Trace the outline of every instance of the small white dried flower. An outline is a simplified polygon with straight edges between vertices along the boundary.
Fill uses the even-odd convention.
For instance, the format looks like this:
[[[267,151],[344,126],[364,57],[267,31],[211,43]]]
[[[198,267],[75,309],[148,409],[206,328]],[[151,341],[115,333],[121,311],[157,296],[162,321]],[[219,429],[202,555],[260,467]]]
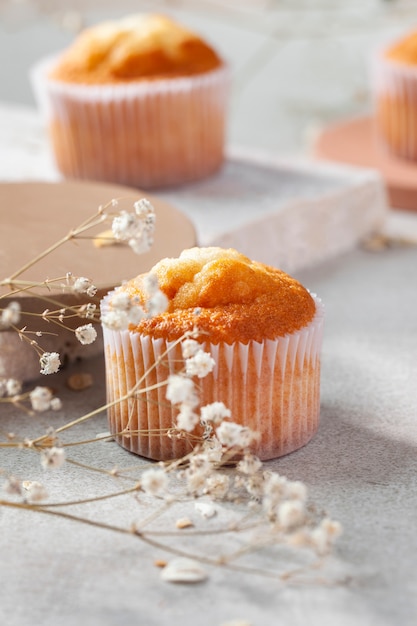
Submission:
[[[43,468],[48,469],[55,469],[59,468],[64,464],[65,460],[65,449],[56,447],[52,447],[42,450],[41,455],[41,464]]]
[[[111,301],[111,309],[101,317],[101,321],[105,326],[113,330],[124,330],[128,329],[130,324],[137,325],[145,315],[145,313],[137,298],[130,298],[128,294],[123,292],[118,292],[113,295]]]
[[[330,551],[334,542],[342,533],[342,527],[339,522],[331,520],[330,518],[326,517],[320,523],[317,527],[312,530],[310,535],[311,543],[318,555],[325,555]]]
[[[217,401],[206,405],[201,408],[201,415],[202,421],[211,422],[215,424],[220,424],[224,418],[231,418],[231,411],[227,408],[223,402]]]
[[[128,240],[128,244],[134,253],[140,255],[146,253],[151,247],[153,243],[153,239],[146,237],[144,233],[139,237],[132,238]]]
[[[288,480],[286,477],[274,472],[266,472],[264,475],[264,487],[263,489],[265,496],[272,498],[276,502],[277,502],[286,496],[287,492]]]
[[[181,375],[173,374],[168,377],[166,395],[167,399],[174,404],[186,404],[192,407],[197,406],[198,400],[194,384],[192,380]]]
[[[62,401],[57,397],[55,397],[51,399],[50,404],[50,408],[55,411],[57,411],[61,409],[62,407]]]
[[[176,427],[180,430],[184,430],[191,433],[199,422],[199,416],[193,411],[193,407],[188,404],[184,403],[179,406],[181,407],[177,416]]]
[[[203,378],[209,374],[213,369],[215,365],[215,361],[210,354],[200,349],[193,356],[185,360],[186,375],[191,377],[196,376],[199,378]]]
[[[21,495],[22,493],[22,485],[21,481],[13,476],[9,476],[6,480],[3,486],[4,491],[9,494],[12,495]]]
[[[129,325],[129,318],[127,312],[119,310],[110,310],[101,317],[102,324],[111,330],[124,330],[128,329]]]
[[[80,314],[87,318],[87,319],[91,319],[95,317],[94,316],[96,311],[96,304],[92,303],[87,303],[80,308]]]
[[[132,305],[129,310],[128,313],[128,323],[134,325],[134,326],[138,325],[141,320],[145,316],[145,312],[141,306],[137,304],[132,303]]]
[[[230,485],[230,478],[225,474],[220,473],[216,472],[217,473],[213,473],[207,477],[205,485],[205,492],[215,498],[219,498],[220,499],[225,497],[229,489]]]
[[[190,457],[189,464],[189,472],[196,472],[196,471],[204,473],[206,475],[212,471],[212,465],[206,454],[202,453],[196,454]]]
[[[308,492],[307,487],[303,482],[299,481],[288,481],[286,488],[286,497],[289,499],[296,499],[305,502],[307,499]]]
[[[52,374],[58,372],[61,364],[59,354],[56,352],[44,352],[40,358],[40,373],[47,375]]]
[[[243,486],[250,495],[258,501],[262,498],[264,482],[262,476],[258,474],[253,474],[248,476],[244,481],[242,477],[238,477],[238,482],[242,481],[241,485]],[[269,505],[268,497],[262,501],[263,507],[269,516],[272,509]],[[264,501],[267,500],[267,502]]]
[[[262,463],[258,457],[252,454],[248,453],[244,455],[243,459],[239,462],[237,466],[237,470],[245,474],[250,475],[254,474],[262,467]]]
[[[187,470],[184,474],[186,481],[187,490],[189,494],[196,495],[200,495],[206,492],[206,482],[207,474],[204,470],[200,471],[193,471]]]
[[[112,231],[115,239],[121,241],[127,241],[135,237],[141,233],[142,227],[140,217],[132,213],[123,210],[112,220]]]
[[[213,437],[203,442],[203,451],[205,455],[212,465],[216,465],[216,464],[220,463],[223,455],[223,448],[220,442],[217,438]]]
[[[148,299],[147,304],[147,316],[150,317],[160,314],[166,311],[168,306],[168,299],[166,295],[162,291],[158,290]]]
[[[154,208],[152,204],[149,200],[145,198],[141,198],[141,199],[135,202],[134,205],[135,213],[140,217],[147,219],[150,217],[155,218],[155,212]]]
[[[214,517],[217,513],[217,509],[216,508],[212,502],[196,502],[195,504],[195,508],[203,517],[208,518]]]
[[[155,216],[153,207],[149,201],[143,199],[134,204],[135,212],[120,211],[119,215],[114,218],[112,224],[112,232],[115,239],[119,241],[126,241],[135,253],[141,254],[149,250],[153,243],[153,236],[155,228]]]
[[[79,277],[75,279],[72,289],[74,293],[81,294],[85,293],[91,297],[95,295],[98,289],[93,285],[91,279],[84,277]]]
[[[16,379],[12,378],[6,380],[6,392],[8,396],[15,396],[21,393],[22,389],[22,383]]]
[[[148,295],[150,296],[158,292],[159,290],[159,283],[157,275],[154,273],[150,272],[145,276],[144,281],[144,288]]]
[[[81,344],[86,345],[93,343],[97,337],[97,332],[91,323],[84,325],[80,326],[75,329],[75,333],[76,337]]]
[[[237,447],[244,448],[248,447],[255,437],[255,433],[247,427],[231,422],[223,421],[216,430],[216,436],[223,445],[229,448]]]
[[[124,292],[118,292],[113,295],[111,300],[111,304],[112,308],[121,311],[128,311],[130,307],[131,302],[128,294]]]
[[[13,301],[8,304],[8,306],[1,311],[0,320],[0,330],[8,329],[10,326],[18,324],[20,320],[20,315],[21,309],[20,305],[17,301]]]
[[[31,404],[33,410],[37,412],[42,412],[48,410],[50,406],[52,398],[52,393],[50,389],[46,387],[37,386],[34,390],[30,392],[29,397]]]
[[[26,499],[30,502],[39,502],[44,500],[48,497],[48,493],[43,485],[37,481],[23,481],[23,487],[26,493]]]
[[[300,500],[287,500],[278,505],[277,519],[281,527],[286,531],[291,530],[302,524],[305,520],[305,510],[304,503]]]
[[[201,344],[196,340],[189,338],[185,338],[181,343],[182,355],[184,359],[187,359],[194,356],[201,348]]]
[[[165,470],[152,468],[143,472],[141,479],[141,486],[145,492],[151,495],[161,495],[167,490],[168,482],[168,478]]]

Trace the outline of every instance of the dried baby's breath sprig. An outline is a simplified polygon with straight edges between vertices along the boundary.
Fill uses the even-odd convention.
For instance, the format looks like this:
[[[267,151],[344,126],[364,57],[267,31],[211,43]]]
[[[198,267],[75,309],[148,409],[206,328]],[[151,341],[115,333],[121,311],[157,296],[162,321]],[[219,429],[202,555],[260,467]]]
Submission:
[[[116,241],[126,241],[133,251],[138,254],[142,254],[150,249],[153,243],[155,226],[155,212],[151,203],[147,199],[142,199],[134,203],[134,212],[128,212],[123,210],[113,219],[112,226],[112,232]]]
[[[190,441],[190,453],[182,458],[150,466],[141,463],[126,467],[93,467],[71,457],[71,451],[75,446],[96,445],[115,445],[111,433],[75,441],[61,441],[62,434],[102,413],[112,405],[133,398],[143,398],[146,391],[144,376],[118,400],[95,409],[41,435],[26,437],[8,434],[0,445],[31,454],[45,470],[59,469],[64,474],[68,465],[109,478],[120,486],[116,492],[57,502],[48,501],[47,487],[48,471],[45,472],[45,483],[14,477],[11,470],[3,487],[5,498],[0,499],[0,505],[18,508],[128,535],[176,557],[162,563],[162,579],[168,582],[201,582],[208,577],[206,566],[224,567],[252,574],[256,573],[287,580],[293,575],[289,570],[266,572],[241,562],[242,557],[266,546],[279,552],[280,548],[313,551],[320,560],[329,553],[342,530],[341,525],[325,516],[321,519],[311,513],[306,486],[264,469],[262,462],[250,450],[258,434],[234,421],[235,417],[223,402],[215,401],[200,407],[199,381],[213,371],[215,363],[210,353],[203,351],[200,331],[196,328],[172,344],[153,367],[167,358],[167,351],[181,344],[182,368],[156,385],[166,387],[166,401],[172,403],[177,411],[175,423],[168,431],[123,431],[124,436],[180,437]],[[84,235],[91,226],[111,221],[112,238],[120,244],[126,242],[135,252],[141,252],[152,244],[155,219],[153,208],[147,200],[135,202],[133,212],[119,211],[115,200],[99,208],[98,215],[64,237],[57,245]],[[66,277],[40,282],[48,295],[43,297],[46,307],[41,315],[44,321],[66,327],[68,318],[78,317],[84,321],[73,330],[81,344],[90,344],[97,337],[94,323],[100,320],[96,304],[88,302],[74,306],[63,306],[49,294],[54,290],[61,289],[92,297],[96,290],[92,279],[67,273]],[[156,276],[150,274],[145,285],[148,296],[146,306],[122,291],[113,294],[110,307],[100,321],[112,329],[124,329],[166,309],[168,299],[160,290]],[[71,512],[71,507],[122,496],[132,497],[142,515],[142,520],[116,525]],[[28,402],[36,424],[37,414],[60,409],[61,403],[49,387],[38,386],[24,393],[18,380],[0,378],[0,401],[9,401],[21,406]],[[45,352],[26,328],[18,328],[22,313],[19,305],[12,302],[0,309],[0,329],[17,331],[23,340],[29,341],[39,355],[41,373],[47,374],[59,371],[60,357],[56,352]],[[177,542],[209,535],[240,537],[237,543],[225,541],[221,554],[206,554],[197,547],[180,547]],[[36,284],[19,280],[28,264],[0,283],[17,293],[21,290],[29,291]],[[177,514],[175,506],[189,506],[188,514]],[[232,521],[224,514],[234,505]],[[52,247],[37,258],[43,258],[56,247]]]
[[[63,448],[54,447],[49,448],[45,448],[41,453],[41,464],[43,468],[48,469],[58,469],[64,464],[66,455]]]
[[[60,363],[59,357],[53,352],[45,352],[40,344],[29,335],[43,336],[44,332],[17,327],[22,317],[37,317],[73,332],[81,344],[87,345],[93,342],[98,334],[91,323],[78,326],[74,329],[65,322],[71,318],[77,317],[98,321],[97,307],[95,303],[89,302],[64,307],[55,296],[51,295],[53,291],[83,295],[92,299],[98,291],[91,278],[84,276],[74,276],[70,270],[64,277],[50,278],[38,281],[29,281],[22,278],[24,273],[61,246],[71,241],[88,238],[87,232],[106,221],[112,225],[112,236],[119,242],[126,241],[133,251],[140,254],[148,250],[152,246],[155,226],[155,212],[151,203],[145,199],[136,200],[133,204],[134,211],[130,213],[119,208],[119,199],[114,199],[99,208],[96,214],[88,218],[77,227],[72,229],[62,238],[15,271],[10,276],[0,280],[0,288],[6,288],[5,292],[0,294],[0,331],[12,330],[18,333],[21,338],[37,351],[40,357],[40,373],[45,374],[58,372]],[[43,301],[48,305],[41,314],[22,310],[19,302],[14,300],[1,307],[1,299],[23,293],[35,296],[39,301]],[[159,292],[152,297],[149,309],[151,313],[163,310],[163,298]],[[139,323],[138,308],[134,308],[128,317],[128,323]],[[123,314],[109,314],[109,326],[112,322],[111,315],[118,319],[113,321],[113,327],[117,327]]]
[[[21,313],[21,308],[20,304],[16,301],[12,301],[6,307],[2,309],[0,307],[0,330],[4,330],[8,329],[12,326],[19,324]]]

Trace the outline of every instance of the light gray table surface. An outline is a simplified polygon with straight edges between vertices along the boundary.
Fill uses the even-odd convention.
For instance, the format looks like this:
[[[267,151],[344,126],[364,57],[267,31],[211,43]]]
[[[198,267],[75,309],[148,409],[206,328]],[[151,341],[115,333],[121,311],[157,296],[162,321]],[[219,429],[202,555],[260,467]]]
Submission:
[[[239,619],[255,626],[274,624],[289,626],[326,624],[376,626],[415,624],[417,609],[416,543],[417,475],[417,252],[416,248],[392,248],[377,254],[357,249],[330,262],[302,272],[298,277],[323,298],[327,309],[323,357],[320,430],[312,442],[299,451],[265,465],[292,478],[306,481],[314,502],[343,524],[344,531],[331,562],[330,583],[288,584],[258,576],[211,568],[209,580],[198,586],[174,586],[162,581],[153,559],[167,556],[130,537],[65,520],[43,517],[28,511],[0,510],[0,540],[1,622],[10,626],[87,624],[92,625],[174,624],[212,626]],[[52,497],[60,501],[105,492],[115,487],[111,480],[69,466],[44,476],[37,458],[26,452],[1,450],[1,467],[17,476],[45,480]],[[61,413],[37,418],[44,429],[49,421],[57,426],[104,402],[103,364],[100,358],[81,363],[76,368],[93,373],[95,385],[82,393],[69,392],[59,374],[49,380],[65,402]],[[132,456],[112,442],[72,449],[70,458],[107,468],[132,464]],[[95,518],[128,524],[139,516],[139,505],[131,496],[89,506],[81,512]],[[2,433],[30,427],[30,419],[11,407],[2,409],[1,426]],[[105,417],[100,415],[72,432],[71,437],[93,437],[107,428]],[[275,555],[266,552],[254,557],[257,567],[275,566]],[[205,549],[219,549],[218,539],[206,537],[199,546]]]
[[[212,566],[206,582],[192,586],[163,583],[153,560],[168,556],[130,536],[68,520],[0,507],[0,623],[9,626],[169,626],[222,626],[237,619],[240,626],[414,626],[417,620],[416,527],[417,499],[417,247],[393,247],[375,254],[358,248],[296,274],[305,285],[322,297],[327,310],[322,360],[321,423],[317,436],[304,448],[284,458],[266,463],[266,467],[307,483],[314,504],[342,523],[344,531],[326,568],[307,583],[283,583],[275,579]],[[311,131],[338,117],[368,110],[368,82],[363,53],[389,29],[387,20],[379,32],[369,19],[358,35],[355,20],[350,35],[316,37],[318,21],[313,11],[311,42],[302,30],[293,40],[278,41],[269,59],[259,58],[249,82],[244,81],[253,53],[260,49],[260,35],[216,19],[192,18],[191,23],[211,29],[214,42],[224,46],[240,77],[230,130],[231,140],[288,153],[298,150]],[[5,63],[1,88],[0,153],[9,155],[0,169],[14,171],[11,179],[56,180],[44,140],[25,108],[33,105],[27,80],[28,67],[40,56],[67,43],[71,36],[58,29],[52,18],[42,20],[36,13],[34,21],[2,22],[0,44],[4,58],[14,58],[14,63]],[[105,396],[103,359],[97,356],[47,379],[64,402],[62,411],[31,418],[15,408],[1,404],[0,429],[2,441],[8,432],[43,431],[49,425],[59,426],[102,404]],[[22,478],[45,482],[53,502],[112,492],[121,485],[112,478],[68,464],[56,472],[44,473],[35,454],[2,448],[0,452],[0,469]],[[131,496],[74,507],[72,511],[94,519],[127,526],[144,515],[141,505]],[[72,459],[107,469],[142,463],[112,442],[71,448]],[[68,440],[87,438],[108,429],[103,414],[67,433]],[[76,394],[64,385],[71,371],[92,373],[95,386]],[[210,553],[228,548],[231,538],[204,536],[192,548]],[[265,550],[249,557],[249,562],[262,569],[279,567],[279,553]],[[233,509],[227,508],[215,523],[233,518]],[[384,12],[398,3],[382,3]],[[170,518],[162,520],[166,529],[174,521]],[[179,508],[176,517],[190,512]],[[16,123],[9,124],[9,112]]]

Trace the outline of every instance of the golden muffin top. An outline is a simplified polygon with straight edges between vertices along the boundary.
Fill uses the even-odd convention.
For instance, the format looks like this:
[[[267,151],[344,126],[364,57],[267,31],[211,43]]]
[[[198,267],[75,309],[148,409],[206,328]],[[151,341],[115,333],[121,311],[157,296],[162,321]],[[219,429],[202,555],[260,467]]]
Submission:
[[[386,52],[386,57],[391,60],[408,64],[413,65],[417,64],[417,32],[413,32],[394,43]]]
[[[168,307],[165,312],[150,318],[144,318],[133,330],[157,338],[161,337],[171,341],[177,339],[196,326],[201,333],[201,338],[216,344],[220,342],[232,343],[236,341],[247,343],[251,340],[260,342],[266,339],[275,339],[298,330],[308,324],[315,315],[316,308],[314,300],[306,289],[297,281],[282,271],[249,259],[235,250],[213,247],[201,248],[195,247],[182,252],[179,258],[166,258],[157,263],[150,272],[157,277],[160,289],[168,297]],[[133,297],[137,296],[142,304],[146,307],[146,274],[142,274],[119,288]]]
[[[89,84],[102,84],[118,82],[130,82],[143,79],[167,78],[193,75],[208,72],[222,65],[222,61],[215,51],[197,35],[165,16],[150,14],[137,14],[115,21],[106,21],[83,31],[60,57],[50,74],[50,78],[62,81]]]

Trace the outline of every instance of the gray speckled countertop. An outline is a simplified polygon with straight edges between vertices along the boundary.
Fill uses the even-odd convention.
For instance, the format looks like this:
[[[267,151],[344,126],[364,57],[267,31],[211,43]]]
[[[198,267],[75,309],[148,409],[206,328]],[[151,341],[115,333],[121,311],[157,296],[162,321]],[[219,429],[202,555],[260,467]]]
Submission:
[[[299,277],[323,298],[327,310],[323,358],[320,430],[312,442],[299,451],[266,465],[292,478],[305,481],[317,506],[342,522],[345,530],[330,564],[330,579],[337,583],[283,584],[275,580],[212,567],[208,581],[198,586],[174,586],[162,582],[152,560],[165,556],[130,537],[60,519],[46,518],[33,513],[3,509],[0,516],[0,574],[2,593],[0,612],[3,622],[11,626],[84,624],[93,625],[173,624],[215,626],[237,618],[254,625],[279,624],[287,626],[310,625],[375,626],[415,624],[417,601],[415,518],[417,503],[417,282],[415,270],[417,255],[416,248],[395,248],[376,254],[357,249],[333,261],[302,272]],[[93,372],[95,387],[78,395],[68,390],[57,375],[51,381],[65,402],[63,412],[55,417],[58,424],[99,405],[104,399],[102,360],[97,359],[79,364],[78,369]],[[72,466],[48,476],[47,486],[55,498],[70,498],[112,489],[112,479],[97,477]],[[108,468],[132,464],[132,456],[113,443],[74,448],[70,458]],[[88,506],[88,517],[128,523],[138,517],[138,504],[131,495],[117,500]],[[33,455],[1,450],[1,464],[8,472],[36,477]],[[29,420],[11,408],[2,410],[2,432],[18,431]],[[106,429],[105,417],[99,416],[72,432],[71,437],[92,437]],[[252,562],[259,567],[270,567],[272,555],[261,552]],[[222,548],[221,540],[204,538],[200,546],[206,550]],[[39,479],[46,480],[39,468]],[[40,418],[44,427],[48,418]]]
[[[417,611],[416,539],[417,485],[417,247],[392,247],[376,254],[357,248],[296,274],[304,284],[322,298],[327,308],[322,366],[321,425],[315,438],[304,448],[266,466],[307,484],[313,502],[343,524],[344,532],[326,569],[307,583],[292,584],[213,566],[205,583],[191,586],[164,583],[153,560],[167,555],[129,536],[71,521],[0,507],[0,623],[9,626],[196,626],[222,626],[236,619],[239,626],[415,626]],[[329,120],[367,108],[364,87],[368,86],[363,55],[371,45],[370,27],[374,41],[387,34],[389,21],[361,20],[362,10],[341,2],[350,14],[340,37],[308,38],[308,15],[315,30],[321,25],[313,11],[304,14],[299,36],[263,50],[274,54],[254,72],[247,87],[240,83],[240,102],[235,103],[231,128],[232,141],[291,154],[304,147],[308,133]],[[8,56],[15,49],[14,64],[7,65],[0,91],[0,155],[8,155],[2,162],[1,180],[57,180],[34,110],[24,72],[40,56],[67,43],[71,37],[60,30],[50,17],[31,12],[28,20],[3,22],[0,47]],[[64,424],[105,402],[103,361],[100,357],[84,361],[47,380],[64,402],[62,411],[31,418],[11,406],[0,405],[0,433],[26,432]],[[55,473],[44,474],[36,455],[0,448],[0,468],[19,477],[45,482],[53,501],[104,494],[120,486],[113,478],[68,464]],[[189,23],[208,28],[215,43],[225,45],[240,78],[251,53],[261,50],[259,32],[212,17],[205,21],[197,11]],[[71,508],[73,513],[128,526],[144,514],[140,504],[130,495]],[[70,448],[71,459],[107,469],[148,462],[133,457],[112,442]],[[92,437],[108,429],[105,416],[100,415],[64,435],[70,440]],[[73,371],[91,372],[95,386],[78,394],[65,386],[66,375]],[[202,537],[196,547],[209,553],[228,549],[228,538]],[[266,550],[248,557],[250,564],[263,569],[277,566],[275,552]],[[402,3],[381,3],[380,19]],[[225,507],[218,521],[233,519],[233,508]],[[417,214],[408,215],[409,225],[416,230]],[[10,3],[18,11],[25,11],[25,3]],[[178,508],[176,517],[189,513]],[[372,13],[375,2],[367,2]],[[396,21],[393,30],[402,28]]]

